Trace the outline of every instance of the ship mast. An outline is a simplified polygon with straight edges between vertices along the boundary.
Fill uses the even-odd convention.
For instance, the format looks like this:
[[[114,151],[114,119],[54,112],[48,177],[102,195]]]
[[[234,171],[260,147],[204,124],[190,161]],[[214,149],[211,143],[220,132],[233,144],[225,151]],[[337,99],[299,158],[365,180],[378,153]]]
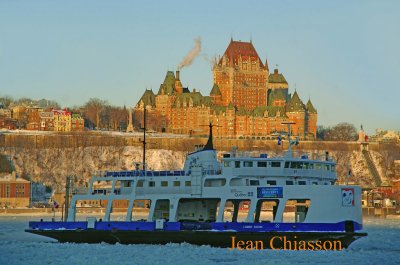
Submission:
[[[140,129],[143,129],[143,140],[141,141],[143,144],[143,156],[142,160],[143,166],[144,175],[146,176],[146,143],[146,107],[144,107],[143,118],[143,127]]]
[[[288,127],[288,136],[289,144],[288,149],[286,155],[286,157],[292,157],[292,145],[295,144],[297,145],[298,143],[299,142],[297,136],[295,140],[291,140],[291,125],[296,123],[291,121],[289,122],[283,122],[280,124],[286,124]]]

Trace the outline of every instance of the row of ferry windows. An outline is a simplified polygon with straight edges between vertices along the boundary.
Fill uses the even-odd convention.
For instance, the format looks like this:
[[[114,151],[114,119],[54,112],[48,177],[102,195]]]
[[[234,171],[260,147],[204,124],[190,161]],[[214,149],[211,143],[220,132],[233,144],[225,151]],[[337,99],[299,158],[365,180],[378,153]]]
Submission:
[[[294,184],[301,185],[307,185],[307,181],[302,181],[300,180],[296,182],[292,180],[286,180],[286,185],[296,185]],[[258,186],[260,185],[259,180],[246,180],[246,185],[249,186]],[[268,185],[275,186],[277,185],[277,181],[275,180],[267,180],[266,184]],[[312,185],[319,185],[319,183],[317,182],[311,182]],[[328,185],[330,183],[326,182],[325,181],[324,185]]]
[[[322,164],[318,163],[300,162],[285,162],[285,168],[298,169],[314,169],[320,170],[324,169],[325,171],[329,171],[329,170],[333,172],[335,171],[335,165]],[[257,167],[265,167],[280,168],[281,166],[281,162],[279,161],[273,161],[269,162],[263,161],[259,161],[261,162],[257,162]],[[234,161],[235,168],[240,168],[241,166],[246,167],[253,167],[255,163],[252,161],[240,161]],[[224,161],[224,167],[230,167],[231,163],[231,161]]]
[[[172,187],[180,187],[181,185],[181,181],[172,181]],[[167,181],[161,181],[160,184],[161,187],[168,187],[170,183]],[[148,187],[156,187],[156,182],[154,181],[148,181]],[[142,187],[144,186],[144,182],[145,181],[141,180],[137,182],[137,187]],[[184,181],[184,186],[189,187],[191,186],[191,181]]]
[[[208,187],[219,186],[225,186],[226,180],[224,179],[207,179],[205,182],[204,186]],[[307,185],[307,181],[302,181],[300,180],[296,182],[292,180],[286,180],[285,183],[287,185]],[[260,181],[258,180],[252,180],[246,179],[246,186],[260,186]],[[274,180],[268,180],[267,179],[266,184],[272,186],[276,186],[278,181]],[[168,187],[169,184],[168,181],[161,181],[160,184],[161,187]],[[181,182],[179,181],[173,181],[172,186],[175,187],[179,187],[181,186]],[[148,183],[148,187],[156,187],[156,182],[154,181],[149,181]],[[185,181],[184,185],[187,187],[191,187],[191,181]],[[139,181],[137,187],[143,187],[144,185],[144,181]],[[234,179],[232,180],[231,181],[230,186],[236,186],[238,185],[234,183],[235,179]],[[314,185],[318,185],[318,182],[313,182],[310,184]],[[326,185],[329,183],[323,183]]]

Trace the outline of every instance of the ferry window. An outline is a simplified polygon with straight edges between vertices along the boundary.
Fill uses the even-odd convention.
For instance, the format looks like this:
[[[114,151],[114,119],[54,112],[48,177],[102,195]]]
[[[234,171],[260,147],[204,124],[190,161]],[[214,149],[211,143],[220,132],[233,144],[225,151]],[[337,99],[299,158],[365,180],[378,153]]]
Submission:
[[[180,181],[174,181],[173,183],[174,187],[179,187],[180,185]]]
[[[207,187],[217,187],[224,186],[226,183],[226,179],[216,178],[218,179],[206,179],[204,183],[204,186]]]
[[[224,161],[224,167],[230,167],[230,161]]]
[[[298,181],[298,184],[301,185],[306,185],[306,181]]]
[[[267,162],[257,162],[257,166],[260,167],[267,167]]]
[[[251,161],[244,161],[244,165],[242,166],[247,167],[253,167],[253,162]]]
[[[329,165],[324,165],[324,167],[325,171],[329,171]]]
[[[307,163],[303,163],[303,169],[309,169],[309,165],[311,164]]]
[[[185,185],[186,187],[190,187],[191,185],[191,181],[185,181]]]
[[[149,181],[149,187],[155,187],[155,181]]]
[[[332,165],[331,167],[331,171],[334,172],[335,172],[335,165]]]
[[[285,162],[285,168],[289,168],[289,166],[290,162]]]
[[[314,164],[312,163],[309,164],[309,169],[314,169]]]
[[[303,163],[300,162],[291,162],[290,168],[299,169],[301,168],[301,164]]]
[[[321,164],[315,164],[315,168],[318,170],[321,170],[322,167]]]
[[[312,182],[313,185],[318,185],[318,182]]]
[[[284,209],[283,218],[283,222],[298,223],[304,222],[307,216],[308,210],[311,205],[311,203],[310,199],[292,199],[287,201]]]
[[[281,162],[277,161],[272,161],[271,163],[271,167],[281,167]]]
[[[250,180],[250,186],[259,186],[260,184],[259,185],[259,180]]]
[[[240,161],[235,161],[235,168],[240,168]]]
[[[276,180],[268,180],[267,183],[267,185],[276,185]]]
[[[288,181],[290,180],[286,181],[286,185],[293,185],[293,181]]]
[[[143,180],[139,180],[137,183],[137,187],[143,187],[144,181]]]
[[[167,187],[168,185],[168,181],[161,181],[161,187]]]

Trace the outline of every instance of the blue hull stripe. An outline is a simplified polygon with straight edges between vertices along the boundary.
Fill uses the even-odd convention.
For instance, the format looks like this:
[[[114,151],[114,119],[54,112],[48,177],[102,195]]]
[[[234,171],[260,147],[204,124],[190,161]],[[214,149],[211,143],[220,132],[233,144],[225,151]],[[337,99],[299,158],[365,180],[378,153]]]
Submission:
[[[249,232],[345,232],[345,222],[331,223],[268,223],[224,222],[211,223],[189,222],[165,222],[163,230],[170,231],[193,230],[199,230],[226,231]],[[135,231],[133,230],[152,231],[156,230],[155,226],[155,222],[142,222],[140,221],[134,222],[103,221],[95,223],[95,230],[111,230],[113,229]],[[87,222],[51,222],[43,221],[41,222],[29,222],[29,228],[41,230],[74,230],[78,229],[87,230]],[[353,222],[354,231],[361,231],[363,227],[358,222]]]

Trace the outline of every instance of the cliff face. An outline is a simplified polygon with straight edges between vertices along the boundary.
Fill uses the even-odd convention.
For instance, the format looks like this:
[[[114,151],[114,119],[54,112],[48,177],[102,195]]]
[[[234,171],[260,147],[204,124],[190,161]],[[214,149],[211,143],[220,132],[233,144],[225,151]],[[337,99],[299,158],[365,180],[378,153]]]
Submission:
[[[18,175],[26,178],[32,177],[32,181],[37,181],[53,187],[60,190],[64,185],[67,176],[75,176],[76,180],[86,180],[97,171],[114,170],[131,170],[135,168],[134,163],[142,161],[142,148],[133,146],[118,147],[108,146],[96,146],[92,147],[60,148],[48,148],[44,149],[28,148],[0,148],[0,153],[11,156],[15,169]],[[359,184],[365,187],[373,186],[374,182],[373,178],[370,174],[361,152],[352,150],[340,151],[335,150],[329,153],[337,163],[338,176],[340,180],[345,181],[346,172],[350,169],[352,174],[348,180]],[[150,169],[161,170],[174,170],[182,168],[185,158],[187,152],[181,151],[173,151],[161,149],[148,149],[146,159]],[[386,171],[384,163],[384,158],[382,154],[376,151],[371,151],[371,155],[379,172],[384,176]],[[326,151],[316,150],[299,150],[294,153],[307,153],[310,158],[318,158],[323,159]],[[270,156],[275,156],[282,155],[282,151],[270,151],[266,153]],[[253,152],[248,152],[247,155],[255,156],[266,152],[255,151]],[[217,154],[222,157],[222,151]]]
[[[39,181],[56,188],[60,188],[64,185],[66,176],[76,176],[76,179],[89,179],[96,171],[117,170],[131,170],[135,168],[134,162],[142,162],[142,149],[130,146],[124,147],[100,147],[72,148],[52,148],[48,149],[16,148],[6,150],[0,148],[1,153],[11,156],[16,171],[18,175],[26,178],[32,177],[32,181]],[[179,169],[183,167],[185,153],[165,150],[148,150],[146,156],[146,162],[149,168],[157,170],[166,169]]]

